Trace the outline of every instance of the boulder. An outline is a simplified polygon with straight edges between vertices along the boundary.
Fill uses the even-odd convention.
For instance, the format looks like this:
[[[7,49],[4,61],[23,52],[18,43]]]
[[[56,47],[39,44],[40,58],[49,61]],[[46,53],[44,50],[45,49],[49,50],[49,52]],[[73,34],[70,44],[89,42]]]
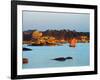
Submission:
[[[28,64],[28,58],[23,58],[23,64]]]

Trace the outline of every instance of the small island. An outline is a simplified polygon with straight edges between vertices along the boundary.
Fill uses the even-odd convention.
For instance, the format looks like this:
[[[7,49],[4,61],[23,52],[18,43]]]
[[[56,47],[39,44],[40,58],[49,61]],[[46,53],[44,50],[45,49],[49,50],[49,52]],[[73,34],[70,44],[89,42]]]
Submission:
[[[23,48],[23,51],[31,51],[32,49],[27,48]]]

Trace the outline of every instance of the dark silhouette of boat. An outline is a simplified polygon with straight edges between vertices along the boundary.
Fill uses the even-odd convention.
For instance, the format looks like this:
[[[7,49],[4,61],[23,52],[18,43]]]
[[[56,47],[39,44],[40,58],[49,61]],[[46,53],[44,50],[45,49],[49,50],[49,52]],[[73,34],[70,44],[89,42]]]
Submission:
[[[63,61],[71,59],[72,61],[73,58],[69,56],[70,57],[64,57],[66,58],[62,57],[54,58],[53,60],[59,61]]]

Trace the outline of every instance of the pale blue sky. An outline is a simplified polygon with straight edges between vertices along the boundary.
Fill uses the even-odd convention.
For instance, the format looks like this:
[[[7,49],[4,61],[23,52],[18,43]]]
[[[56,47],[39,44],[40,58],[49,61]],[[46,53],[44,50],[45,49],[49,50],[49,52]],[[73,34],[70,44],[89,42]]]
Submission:
[[[79,32],[89,32],[90,22],[90,16],[89,14],[71,13],[62,13],[56,12],[58,13],[52,12],[46,12],[30,11],[23,11],[23,31],[27,30],[31,30],[36,29],[40,31],[44,31],[48,29],[57,30],[66,29],[75,30]]]

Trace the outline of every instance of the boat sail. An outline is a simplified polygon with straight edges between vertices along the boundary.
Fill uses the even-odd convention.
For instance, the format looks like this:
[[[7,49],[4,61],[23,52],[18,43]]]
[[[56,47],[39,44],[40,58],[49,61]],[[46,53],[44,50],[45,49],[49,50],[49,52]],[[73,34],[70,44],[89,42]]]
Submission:
[[[72,40],[71,38],[70,45],[68,46],[72,47],[76,47],[77,41],[77,39],[73,38]]]

